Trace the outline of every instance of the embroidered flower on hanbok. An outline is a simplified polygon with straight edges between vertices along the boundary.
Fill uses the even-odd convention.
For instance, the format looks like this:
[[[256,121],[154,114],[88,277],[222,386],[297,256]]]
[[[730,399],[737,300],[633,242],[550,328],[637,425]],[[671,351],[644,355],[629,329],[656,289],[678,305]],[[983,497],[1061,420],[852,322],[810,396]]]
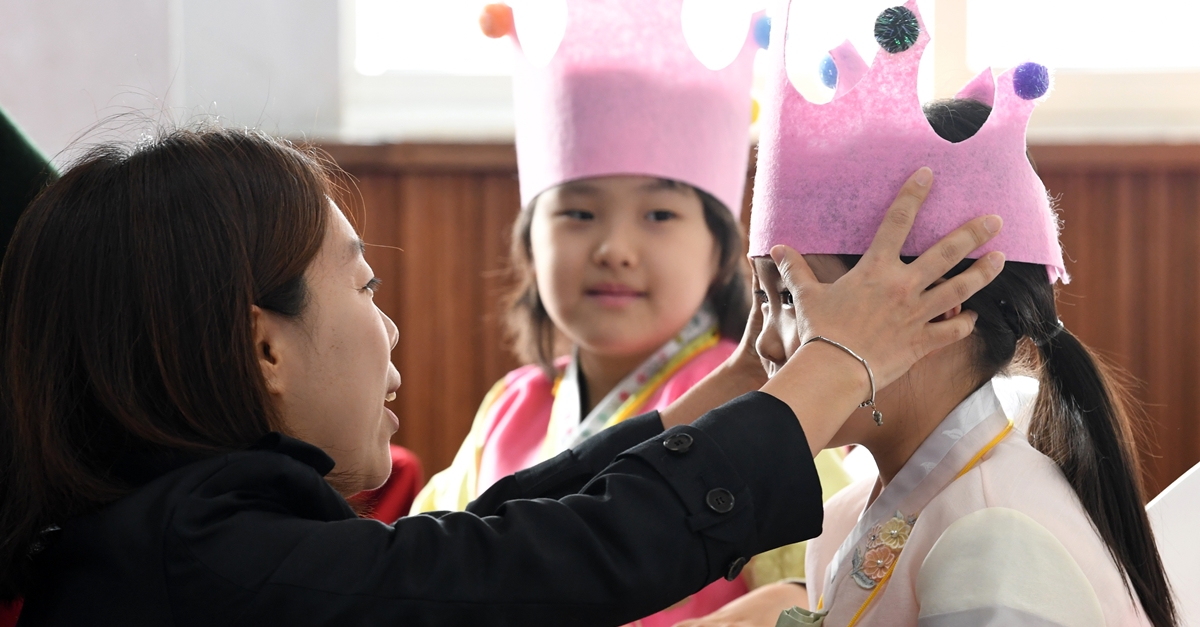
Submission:
[[[865,545],[856,548],[852,558],[852,569],[850,576],[861,588],[872,589],[885,577],[896,560],[910,536],[912,528],[916,520],[916,516],[906,517],[899,511],[893,517],[874,526],[865,536]]]
[[[896,555],[887,545],[880,545],[867,551],[864,557],[863,570],[864,574],[875,582],[880,581],[890,568],[896,559]]]
[[[881,527],[878,533],[878,541],[892,549],[899,550],[903,548],[909,537],[912,526],[905,519],[899,518],[892,518],[885,522]]]

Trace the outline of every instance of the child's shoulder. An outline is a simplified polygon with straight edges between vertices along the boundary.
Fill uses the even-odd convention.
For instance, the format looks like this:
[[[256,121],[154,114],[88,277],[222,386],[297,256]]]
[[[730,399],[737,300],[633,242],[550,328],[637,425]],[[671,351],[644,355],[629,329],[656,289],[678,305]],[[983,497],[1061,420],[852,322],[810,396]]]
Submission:
[[[680,388],[680,394],[694,385],[723,363],[733,352],[738,344],[728,339],[721,338],[717,343],[692,357],[664,382],[664,388]]]
[[[1053,461],[1032,447],[1023,433],[1014,429],[972,468],[941,491],[924,509],[922,516],[927,526],[947,527],[959,518],[978,510],[996,507],[1013,509],[1029,515],[1036,520],[1048,516],[1080,522],[1086,525],[1086,515],[1061,471]]]
[[[1106,616],[1135,616],[1139,612],[1123,592],[1124,581],[1104,542],[1096,531],[1089,516],[1061,470],[1055,462],[1029,444],[1026,434],[1014,430],[976,466],[941,492],[922,513],[918,526],[927,526],[926,532],[941,537],[957,522],[984,510],[1017,512],[1061,542],[1074,562],[1081,567],[1099,596]],[[1142,624],[1133,619],[1118,624]]]
[[[693,356],[662,382],[654,392],[638,410],[644,412],[665,407],[682,395],[725,361],[738,344],[726,339],[721,339],[716,344]]]
[[[538,364],[527,364],[509,372],[496,384],[499,385],[503,384],[506,388],[527,385],[548,385],[553,386],[554,382]]]
[[[549,403],[553,403],[553,394],[556,381],[552,379],[537,364],[530,364],[510,371],[492,385],[477,409],[472,430],[487,433],[492,429],[499,418],[506,415],[518,407],[540,399],[545,399]]]
[[[1071,487],[1055,462],[1029,444],[1027,436],[1019,431],[1013,430],[973,468],[949,486],[934,500],[944,505],[952,503],[973,503],[978,507],[1005,507],[1025,511],[1046,507],[1061,511],[1068,509],[1078,516],[1087,518]]]

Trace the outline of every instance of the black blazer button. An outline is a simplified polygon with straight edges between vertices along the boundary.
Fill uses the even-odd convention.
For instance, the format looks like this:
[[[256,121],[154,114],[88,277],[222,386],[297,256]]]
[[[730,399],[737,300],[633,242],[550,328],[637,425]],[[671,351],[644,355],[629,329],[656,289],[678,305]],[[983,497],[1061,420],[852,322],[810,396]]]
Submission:
[[[709,508],[714,511],[722,514],[730,512],[734,506],[734,497],[728,490],[721,488],[717,488],[708,492],[706,496],[706,503]]]
[[[729,581],[735,580],[739,575],[747,562],[746,558],[740,556],[731,563],[727,573],[724,578]]]
[[[693,443],[693,439],[688,433],[676,433],[665,439],[662,443],[667,450],[677,453],[685,453],[689,450]]]

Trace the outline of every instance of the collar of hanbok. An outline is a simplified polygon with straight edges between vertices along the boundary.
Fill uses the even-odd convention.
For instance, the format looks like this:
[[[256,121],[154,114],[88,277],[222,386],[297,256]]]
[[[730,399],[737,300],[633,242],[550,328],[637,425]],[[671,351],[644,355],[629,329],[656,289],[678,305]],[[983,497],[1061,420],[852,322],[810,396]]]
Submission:
[[[582,442],[599,431],[633,416],[635,412],[658,387],[695,355],[718,343],[717,316],[707,304],[702,306],[682,330],[619,382],[586,416],[582,418],[578,349],[574,351],[562,375],[555,385],[554,400],[542,456],[547,459]]]
[[[831,607],[841,586],[848,586],[847,594],[854,596],[870,591],[883,573],[875,571],[875,556],[867,557],[875,548],[882,559],[897,560],[912,527],[922,509],[977,459],[979,453],[990,447],[1030,405],[1036,393],[1036,381],[1031,388],[1029,378],[995,377],[957,405],[930,434],[885,488],[875,487],[876,498],[868,501],[855,527],[839,548],[826,572],[822,606]]]

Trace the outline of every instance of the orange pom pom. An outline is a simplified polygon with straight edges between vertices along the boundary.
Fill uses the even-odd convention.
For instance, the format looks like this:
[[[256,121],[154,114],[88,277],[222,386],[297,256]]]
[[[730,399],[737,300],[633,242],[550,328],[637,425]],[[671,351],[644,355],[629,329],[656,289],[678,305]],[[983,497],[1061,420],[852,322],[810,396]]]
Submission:
[[[479,22],[483,34],[490,38],[501,38],[513,31],[513,13],[511,7],[503,3],[487,4],[480,15]]]

